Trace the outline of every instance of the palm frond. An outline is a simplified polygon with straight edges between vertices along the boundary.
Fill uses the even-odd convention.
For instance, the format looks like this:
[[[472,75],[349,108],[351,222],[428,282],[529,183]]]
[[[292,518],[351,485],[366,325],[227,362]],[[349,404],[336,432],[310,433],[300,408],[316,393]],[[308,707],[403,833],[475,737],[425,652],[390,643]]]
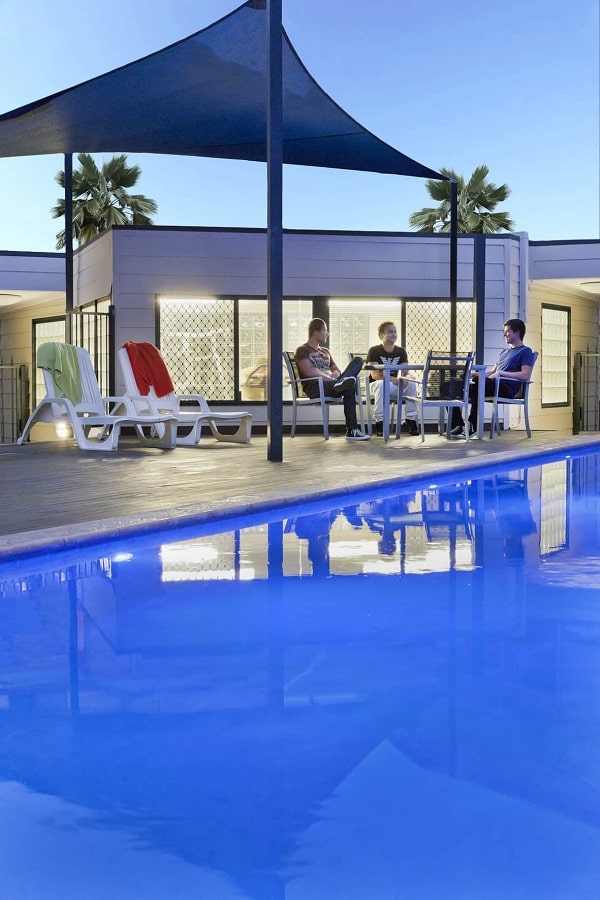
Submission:
[[[115,155],[99,167],[91,155],[81,152],[78,156],[79,169],[74,170],[72,180],[73,206],[73,234],[79,246],[111,226],[124,224],[153,225],[151,217],[158,209],[156,202],[142,194],[129,194],[127,190],[136,184],[141,174],[141,168],[136,165],[128,165],[126,153]],[[57,218],[65,216],[65,201],[62,197],[51,210],[52,217]],[[65,235],[64,230],[57,234],[57,245],[59,249],[65,245]],[[65,182],[65,173],[61,171],[55,176],[58,183],[64,188]]]
[[[507,212],[494,212],[497,205],[505,200],[511,192],[507,184],[497,185],[488,180],[489,168],[481,164],[473,172],[467,181],[451,169],[441,167],[439,172],[456,182],[458,199],[457,210],[457,228],[460,233],[490,233],[503,230],[514,230],[514,224]],[[422,231],[447,233],[450,229],[450,211],[451,188],[450,182],[434,181],[430,179],[425,182],[426,189],[432,198],[440,203],[437,209],[425,208],[412,214],[409,218],[409,226]]]

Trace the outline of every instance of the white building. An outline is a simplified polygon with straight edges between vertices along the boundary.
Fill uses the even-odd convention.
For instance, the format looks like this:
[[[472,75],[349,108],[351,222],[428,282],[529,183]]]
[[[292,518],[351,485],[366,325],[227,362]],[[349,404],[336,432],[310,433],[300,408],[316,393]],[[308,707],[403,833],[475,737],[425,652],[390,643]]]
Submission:
[[[574,372],[585,366],[586,394],[577,401],[576,428],[598,429],[598,387],[596,369],[599,327],[600,241],[530,242],[526,233],[459,237],[457,300],[449,301],[449,237],[429,234],[287,231],[284,235],[283,348],[293,349],[305,340],[308,320],[316,315],[328,320],[332,352],[343,365],[349,352],[362,353],[377,340],[377,326],[383,319],[394,319],[411,361],[422,362],[427,349],[477,349],[479,361],[492,364],[503,346],[502,325],[507,318],[520,317],[527,323],[526,343],[541,352],[530,397],[531,426],[535,429],[568,431],[574,423]],[[122,386],[120,372],[115,370],[115,350],[128,340],[146,340],[160,345],[179,392],[204,394],[213,405],[252,407],[256,426],[266,422],[266,406],[261,379],[267,351],[267,252],[265,230],[156,227],[145,229],[118,226],[76,251],[74,263],[74,306],[78,312],[72,339],[91,348],[106,390],[119,392]],[[31,405],[39,398],[40,382],[36,384],[34,359],[37,346],[47,340],[65,339],[64,255],[0,253],[0,360],[5,366],[25,366],[31,381]],[[306,424],[318,421],[311,408],[303,410]],[[521,427],[517,409],[505,426]]]

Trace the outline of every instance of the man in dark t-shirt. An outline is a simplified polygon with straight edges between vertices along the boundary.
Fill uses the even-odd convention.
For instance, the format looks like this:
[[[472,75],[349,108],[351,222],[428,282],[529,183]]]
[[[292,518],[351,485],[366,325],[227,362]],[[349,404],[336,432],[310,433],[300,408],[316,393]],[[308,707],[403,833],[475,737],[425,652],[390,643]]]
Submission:
[[[396,345],[397,329],[394,323],[389,320],[380,324],[378,333],[381,343],[368,349],[366,364],[403,364],[408,362],[407,352],[403,347]],[[405,421],[407,429],[412,436],[420,433],[417,423],[417,411],[414,399],[416,395],[416,382],[403,380],[403,396],[407,398],[405,406]],[[372,371],[371,376],[374,399],[374,410],[375,430],[377,434],[382,434],[383,404],[383,372]],[[390,373],[390,401],[398,398],[399,373]]]
[[[356,356],[342,372],[333,359],[329,350],[322,345],[328,338],[327,324],[321,318],[314,318],[309,324],[309,337],[306,343],[296,348],[295,359],[302,379],[309,379],[303,383],[304,394],[312,398],[319,398],[321,381],[325,396],[343,398],[344,411],[346,422],[346,441],[365,441],[371,437],[358,427],[356,412],[356,380],[363,365],[363,360]]]

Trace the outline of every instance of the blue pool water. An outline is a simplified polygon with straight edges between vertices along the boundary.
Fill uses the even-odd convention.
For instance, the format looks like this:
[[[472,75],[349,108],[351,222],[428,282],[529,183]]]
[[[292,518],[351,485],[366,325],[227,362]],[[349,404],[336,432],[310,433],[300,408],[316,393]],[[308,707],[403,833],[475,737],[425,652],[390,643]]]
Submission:
[[[599,456],[578,454],[508,471],[488,469],[477,479],[415,483],[409,492],[377,491],[343,496],[336,506],[308,504],[230,523],[142,536],[0,565],[0,896],[4,900],[221,900],[338,900],[586,900],[600,896],[600,524],[598,509]]]

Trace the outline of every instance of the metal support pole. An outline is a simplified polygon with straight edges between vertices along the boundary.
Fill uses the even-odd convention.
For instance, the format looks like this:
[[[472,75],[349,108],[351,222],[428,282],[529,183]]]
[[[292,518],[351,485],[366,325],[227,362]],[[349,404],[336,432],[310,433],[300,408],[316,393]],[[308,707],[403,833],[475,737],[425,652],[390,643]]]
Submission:
[[[268,92],[267,136],[267,169],[268,191],[267,246],[268,361],[269,369],[268,390],[267,457],[269,461],[283,461],[283,394],[282,341],[283,261],[282,191],[283,169],[282,24],[282,0],[267,0],[269,85]]]
[[[73,248],[73,176],[72,153],[64,155],[65,165],[64,171],[65,175],[64,183],[65,197],[65,307],[66,314],[65,325],[65,343],[72,343],[72,312],[74,304],[73,275],[74,271]]]
[[[451,212],[450,235],[450,295],[451,317],[451,352],[455,353],[457,349],[457,328],[456,324],[457,280],[458,240],[458,233],[457,222],[458,216],[457,207],[458,203],[457,196],[457,182],[453,178],[450,182],[451,194]]]
[[[486,239],[484,234],[475,234],[474,238],[473,291],[473,295],[475,303],[476,327],[476,361],[479,365],[484,363],[485,321],[485,278],[486,256]]]
[[[450,181],[451,195],[451,209],[450,232],[450,300],[457,300],[457,273],[458,251],[458,202],[457,183],[454,179]]]

